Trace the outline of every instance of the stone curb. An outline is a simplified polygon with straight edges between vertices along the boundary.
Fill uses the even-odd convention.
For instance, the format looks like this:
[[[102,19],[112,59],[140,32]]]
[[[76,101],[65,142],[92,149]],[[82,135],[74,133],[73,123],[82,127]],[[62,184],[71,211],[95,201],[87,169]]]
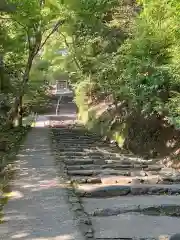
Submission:
[[[158,238],[152,238],[154,237],[150,238],[152,237],[142,238],[96,238],[96,240],[169,240],[169,236],[161,236]]]
[[[83,234],[86,240],[95,240],[94,235],[94,231],[92,227],[92,223],[90,217],[85,211],[79,196],[76,193],[75,188],[76,188],[75,184],[71,184],[71,178],[68,176],[65,162],[62,157],[57,154],[57,150],[58,148],[57,144],[53,140],[53,135],[52,130],[50,130],[50,134],[51,144],[52,151],[54,155],[56,161],[58,161],[60,172],[62,178],[61,180],[67,187],[67,200],[70,205],[70,207],[74,214],[74,220],[78,222],[78,226],[80,230]]]
[[[145,195],[143,196],[152,195],[150,196],[156,195],[154,196],[163,195],[177,195],[177,197],[180,193],[180,187],[171,187],[171,184],[168,188],[165,184],[165,186],[154,186],[142,184],[142,186],[140,185],[117,185],[101,186],[91,190],[85,190],[76,188],[76,193],[79,197],[90,198],[102,198],[106,197],[107,198],[121,196],[128,196]]]

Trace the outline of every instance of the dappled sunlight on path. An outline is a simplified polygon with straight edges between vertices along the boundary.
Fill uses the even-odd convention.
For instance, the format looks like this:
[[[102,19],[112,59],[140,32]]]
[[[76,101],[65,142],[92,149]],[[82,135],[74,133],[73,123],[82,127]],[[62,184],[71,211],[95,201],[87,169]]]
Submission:
[[[17,170],[16,176],[12,183],[11,193],[7,193],[9,200],[7,204],[4,208],[4,221],[0,226],[0,239],[7,240],[11,239],[30,240],[41,240],[45,239],[58,240],[79,240],[83,239],[77,229],[76,222],[73,218],[66,200],[67,193],[66,186],[61,182],[61,178],[58,177],[56,173],[56,169],[54,160],[51,154],[48,136],[49,128],[40,128],[34,127],[28,135],[26,140],[22,147],[22,149],[18,155],[16,163]]]

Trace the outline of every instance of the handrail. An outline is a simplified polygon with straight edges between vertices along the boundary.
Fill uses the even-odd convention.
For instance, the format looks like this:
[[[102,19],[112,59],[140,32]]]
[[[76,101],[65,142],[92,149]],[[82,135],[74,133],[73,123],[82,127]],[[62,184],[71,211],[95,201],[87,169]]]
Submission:
[[[59,97],[58,102],[56,108],[56,115],[58,115],[59,106],[62,99],[62,96],[60,96],[60,99]]]
[[[37,112],[32,114],[33,116],[32,115],[32,120],[31,125],[32,127],[35,126],[36,121],[38,116]]]

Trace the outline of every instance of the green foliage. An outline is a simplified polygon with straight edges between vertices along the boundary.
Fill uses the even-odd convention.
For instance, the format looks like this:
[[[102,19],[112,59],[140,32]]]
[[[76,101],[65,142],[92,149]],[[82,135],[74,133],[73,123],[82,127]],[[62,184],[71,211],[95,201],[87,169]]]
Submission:
[[[86,121],[88,118],[88,93],[90,93],[92,84],[87,80],[85,80],[78,84],[77,85],[75,89],[75,93],[76,95],[75,99],[77,106],[78,106],[80,115],[82,116],[84,121]]]
[[[2,57],[2,65],[7,67],[8,71],[4,71],[4,67],[0,69],[3,73],[2,83],[8,82],[11,87],[10,91],[5,87],[11,99],[16,96],[22,86],[26,93],[22,91],[25,100],[28,94],[30,100],[40,86],[34,79],[39,79],[43,86],[44,79],[50,80],[64,77],[62,73],[69,74],[71,81],[76,88],[76,92],[84,85],[91,83],[107,95],[112,95],[115,102],[126,102],[128,114],[138,113],[148,118],[152,115],[163,116],[178,127],[179,111],[177,105],[180,100],[179,90],[180,76],[180,59],[179,55],[180,45],[179,39],[180,35],[179,24],[180,15],[179,13],[180,5],[179,1],[169,0],[141,0],[137,1],[117,0],[58,0],[54,1],[50,0],[44,1],[35,0],[29,1],[12,0],[7,3],[16,7],[14,12],[3,12],[1,21],[0,46]],[[41,61],[34,65],[34,61],[41,52]]]
[[[22,107],[25,103],[21,101],[27,98],[33,100],[35,99],[34,94],[40,91],[43,92],[47,87],[44,81],[46,78],[44,72],[48,70],[50,64],[49,61],[42,60],[37,63],[40,65],[36,65],[37,60],[42,53],[45,46],[53,35],[63,23],[64,19],[64,15],[59,15],[59,11],[60,9],[49,1],[35,0],[30,1],[26,0],[22,1],[18,0],[10,0],[6,1],[2,1],[0,5],[1,12],[0,17],[0,75],[1,97],[3,97],[5,93],[7,97],[6,102],[9,104],[5,116],[7,121],[14,121],[15,117],[21,118]],[[38,79],[38,83],[28,83],[34,78]],[[31,76],[34,74],[36,77]],[[36,66],[34,69],[34,63]],[[30,72],[34,70],[34,73]],[[0,107],[1,112],[2,107]]]
[[[71,65],[67,68],[68,64],[63,66],[66,70],[76,72],[72,79],[79,84],[89,79],[101,88],[101,90],[107,94],[112,94],[116,102],[121,101],[126,101],[129,113],[135,112],[144,115],[144,117],[149,117],[153,115],[161,116],[168,119],[178,127],[179,111],[177,105],[179,102],[179,82],[180,78],[179,71],[179,22],[180,16],[179,11],[180,5],[178,1],[156,0],[147,1],[145,0],[139,1],[139,6],[131,1],[102,1],[100,0],[86,1],[77,0],[72,2],[64,1],[71,14],[67,27],[64,31],[65,39],[68,39],[67,47],[69,51],[69,56],[66,56],[63,61],[73,61],[75,65]]]

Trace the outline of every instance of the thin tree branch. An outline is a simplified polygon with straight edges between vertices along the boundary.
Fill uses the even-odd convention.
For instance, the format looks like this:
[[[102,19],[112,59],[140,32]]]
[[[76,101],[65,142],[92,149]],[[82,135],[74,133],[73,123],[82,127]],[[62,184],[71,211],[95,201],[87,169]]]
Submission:
[[[40,46],[38,50],[38,51],[41,50],[48,40],[53,34],[54,32],[58,30],[59,26],[63,24],[64,22],[64,20],[58,20],[57,22],[51,31],[47,36],[43,42]]]
[[[78,61],[77,57],[73,54],[73,58],[75,62],[76,65],[81,72],[82,70],[82,69]],[[74,39],[72,36],[72,43],[75,53],[76,53],[76,49],[74,45]],[[76,54],[76,55],[77,55],[78,54]]]
[[[73,59],[77,67],[81,72],[82,70],[78,61],[74,54],[73,55]],[[62,33],[59,34],[64,38],[65,45],[68,47],[70,47],[69,43],[67,41],[66,36]]]
[[[28,30],[27,33],[28,47],[29,51],[33,50],[32,49],[30,35]]]
[[[65,44],[68,48],[70,46],[68,42],[67,41],[66,36],[62,33],[59,34],[64,38]]]

